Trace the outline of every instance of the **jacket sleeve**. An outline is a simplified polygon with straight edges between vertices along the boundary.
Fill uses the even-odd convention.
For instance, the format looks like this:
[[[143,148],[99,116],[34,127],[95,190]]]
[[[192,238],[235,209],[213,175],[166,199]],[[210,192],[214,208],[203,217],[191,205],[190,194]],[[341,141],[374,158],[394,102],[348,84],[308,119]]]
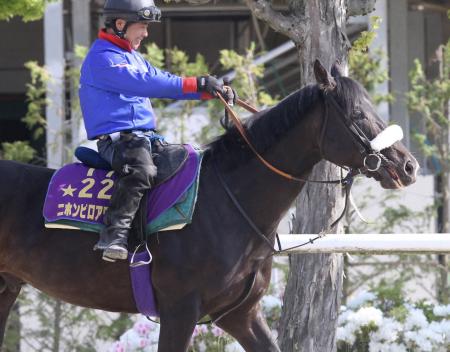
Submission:
[[[145,62],[147,66],[148,72],[129,64],[123,54],[109,51],[97,55],[93,59],[90,66],[91,83],[98,88],[130,96],[137,96],[153,98],[194,99],[203,99],[202,94],[196,93],[197,88],[195,77],[183,78],[173,74],[158,69]]]

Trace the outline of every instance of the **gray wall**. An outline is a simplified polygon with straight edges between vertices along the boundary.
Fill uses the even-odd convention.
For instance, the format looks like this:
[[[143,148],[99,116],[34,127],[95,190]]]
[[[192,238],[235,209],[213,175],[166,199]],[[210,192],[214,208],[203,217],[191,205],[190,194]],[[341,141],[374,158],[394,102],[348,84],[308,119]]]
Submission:
[[[4,94],[25,93],[25,85],[29,80],[29,76],[28,71],[24,68],[24,63],[30,60],[36,60],[42,64],[43,62],[43,21],[37,21],[24,23],[18,19],[14,19],[9,21],[0,21],[0,33],[2,33],[2,48],[0,58],[0,94]]]
[[[450,22],[447,17],[444,6],[439,8],[426,6],[421,10],[414,6],[412,1],[404,0],[388,0],[388,29],[389,46],[390,90],[397,99],[390,106],[390,118],[398,123],[407,131],[411,133],[424,131],[424,122],[422,117],[415,113],[409,113],[405,93],[410,89],[409,78],[409,73],[413,66],[414,59],[420,59],[428,78],[436,77],[438,66],[433,61],[438,46],[448,41],[450,34]],[[427,161],[421,154],[413,139],[408,135],[407,143],[412,149],[415,155],[417,155],[423,171],[427,171]]]

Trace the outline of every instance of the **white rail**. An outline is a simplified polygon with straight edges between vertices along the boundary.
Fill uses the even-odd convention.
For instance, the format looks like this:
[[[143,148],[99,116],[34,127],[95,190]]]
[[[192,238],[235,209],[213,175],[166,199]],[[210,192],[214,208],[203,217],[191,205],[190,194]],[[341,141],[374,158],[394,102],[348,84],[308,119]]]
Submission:
[[[328,235],[315,241],[314,243],[290,250],[289,253],[362,253],[381,254],[404,253],[450,253],[450,234],[446,233],[423,233],[421,234],[372,234]],[[283,250],[284,249],[305,243],[317,236],[313,234],[293,235],[280,235],[280,239]]]

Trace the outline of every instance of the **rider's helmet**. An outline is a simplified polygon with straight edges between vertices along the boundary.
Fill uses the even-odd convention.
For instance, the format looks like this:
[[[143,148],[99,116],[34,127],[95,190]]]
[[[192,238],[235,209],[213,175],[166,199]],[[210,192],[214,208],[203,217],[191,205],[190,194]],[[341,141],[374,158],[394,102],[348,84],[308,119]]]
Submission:
[[[106,27],[112,28],[119,37],[123,38],[128,27],[131,23],[140,22],[160,22],[161,16],[161,10],[155,5],[154,0],[106,0],[104,7],[104,14]],[[118,31],[116,27],[116,19],[123,19],[127,21],[125,28],[121,31]]]

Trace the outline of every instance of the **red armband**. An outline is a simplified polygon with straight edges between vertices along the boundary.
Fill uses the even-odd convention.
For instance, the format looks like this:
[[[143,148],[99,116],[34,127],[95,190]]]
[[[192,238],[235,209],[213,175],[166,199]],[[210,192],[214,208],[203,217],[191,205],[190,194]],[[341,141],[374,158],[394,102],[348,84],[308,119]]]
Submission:
[[[182,90],[183,94],[192,93],[197,93],[197,78],[195,77],[183,77],[182,80]]]

